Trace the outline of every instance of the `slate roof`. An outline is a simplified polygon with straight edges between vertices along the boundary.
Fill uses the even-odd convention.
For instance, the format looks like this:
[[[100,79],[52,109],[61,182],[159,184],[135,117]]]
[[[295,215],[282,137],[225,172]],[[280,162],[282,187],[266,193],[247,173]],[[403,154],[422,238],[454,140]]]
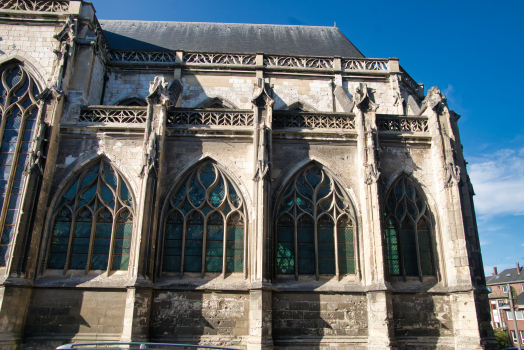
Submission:
[[[519,274],[516,267],[511,269],[506,269],[501,272],[497,275],[488,277],[486,281],[486,285],[494,285],[512,283],[520,282],[524,282],[524,270],[522,267]],[[510,275],[507,277],[505,276]]]
[[[188,52],[243,53],[259,53],[281,55],[316,56],[363,58],[362,54],[346,37],[337,27],[285,25],[237,24],[215,23],[141,21],[99,20],[110,47],[115,50],[158,51],[171,51],[182,50]]]

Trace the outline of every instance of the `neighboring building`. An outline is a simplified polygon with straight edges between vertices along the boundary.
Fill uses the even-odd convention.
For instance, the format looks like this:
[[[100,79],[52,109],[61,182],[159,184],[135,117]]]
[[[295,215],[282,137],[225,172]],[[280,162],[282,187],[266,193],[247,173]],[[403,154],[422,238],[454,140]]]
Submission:
[[[485,280],[490,293],[489,295],[492,324],[493,328],[503,328],[507,330],[512,346],[516,346],[519,340],[523,346],[524,344],[524,275],[523,270],[517,262],[516,268],[510,269],[506,269],[499,274],[495,266],[493,274]],[[517,321],[517,330],[515,330],[513,319],[513,315],[511,311],[508,290],[508,284],[515,289],[517,297],[515,317]]]
[[[445,98],[435,86],[426,93],[399,65],[398,59],[366,59],[336,27],[122,21],[97,21],[92,3],[79,1],[0,0],[0,107],[2,112],[0,162],[2,195],[0,261],[0,348],[45,348],[62,342],[143,340],[221,345],[249,349],[334,348],[343,349],[494,349],[496,345],[489,319],[488,299],[472,199],[473,191],[467,173],[457,126],[459,116],[448,108]]]

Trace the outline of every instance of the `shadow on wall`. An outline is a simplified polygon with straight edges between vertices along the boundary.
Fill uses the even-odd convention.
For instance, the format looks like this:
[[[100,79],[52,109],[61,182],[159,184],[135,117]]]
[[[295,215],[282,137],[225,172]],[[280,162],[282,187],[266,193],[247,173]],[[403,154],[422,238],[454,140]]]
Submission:
[[[119,341],[122,332],[126,293],[125,290],[87,290],[64,288],[35,288],[33,292],[28,312],[24,334],[24,342],[23,349],[55,349],[59,345],[73,342],[98,340],[102,337],[109,341]]]
[[[393,295],[393,304],[394,330],[397,343],[399,349],[411,349],[416,348],[435,349],[439,346],[448,345],[454,348],[454,338],[449,338],[449,345],[444,338],[453,336],[453,327],[450,297],[445,295],[432,295],[425,293],[403,293]]]

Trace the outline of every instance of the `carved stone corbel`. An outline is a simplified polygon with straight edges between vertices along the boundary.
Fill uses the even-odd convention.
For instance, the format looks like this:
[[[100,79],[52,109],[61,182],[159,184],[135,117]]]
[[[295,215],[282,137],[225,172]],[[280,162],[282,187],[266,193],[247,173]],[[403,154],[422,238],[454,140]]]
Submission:
[[[372,183],[376,183],[379,179],[381,174],[378,168],[375,164],[365,164],[366,168],[365,183],[367,185],[371,185]]]
[[[42,177],[43,173],[43,159],[45,159],[43,147],[44,146],[45,138],[46,124],[42,122],[37,125],[37,129],[35,133],[35,137],[33,141],[33,146],[30,152],[28,162],[24,171],[27,174],[36,174]]]
[[[379,105],[375,103],[371,95],[375,92],[374,89],[368,87],[366,83],[360,83],[359,87],[357,88],[354,96],[354,100],[356,104],[357,108],[364,112],[369,111],[375,111],[378,109]]]
[[[156,163],[158,159],[157,154],[157,136],[155,131],[153,130],[149,136],[148,145],[143,157],[142,166],[140,177],[144,177],[146,175],[155,176],[155,178],[157,174],[156,167]]]
[[[446,187],[449,187],[458,184],[460,180],[460,167],[452,163],[448,163],[446,166],[445,170],[446,174]]]
[[[422,107],[419,112],[418,114],[421,115],[426,109],[431,108],[429,109],[436,111],[434,112],[439,112],[440,108],[442,105],[443,101],[443,97],[439,88],[435,86],[428,90],[427,96],[425,98],[422,103]]]
[[[269,128],[264,124],[259,128],[259,146],[257,154],[257,159],[256,168],[253,180],[256,181],[264,180],[269,173],[269,164],[267,144],[267,133],[269,132]]]
[[[76,39],[78,25],[77,24],[78,20],[72,16],[69,16],[59,32],[53,36],[56,39],[60,42],[67,41],[72,44]]]
[[[146,98],[148,104],[160,104],[166,106],[170,101],[167,88],[168,87],[168,83],[163,76],[155,76],[154,80],[150,82],[149,94]]]

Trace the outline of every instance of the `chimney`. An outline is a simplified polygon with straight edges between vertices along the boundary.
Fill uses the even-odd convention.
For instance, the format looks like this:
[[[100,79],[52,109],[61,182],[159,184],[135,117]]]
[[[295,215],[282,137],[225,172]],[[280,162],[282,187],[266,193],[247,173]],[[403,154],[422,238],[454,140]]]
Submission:
[[[494,276],[498,274],[497,267],[493,267],[493,276]]]
[[[517,261],[516,266],[517,270],[517,274],[520,274],[521,271],[519,263]]]

